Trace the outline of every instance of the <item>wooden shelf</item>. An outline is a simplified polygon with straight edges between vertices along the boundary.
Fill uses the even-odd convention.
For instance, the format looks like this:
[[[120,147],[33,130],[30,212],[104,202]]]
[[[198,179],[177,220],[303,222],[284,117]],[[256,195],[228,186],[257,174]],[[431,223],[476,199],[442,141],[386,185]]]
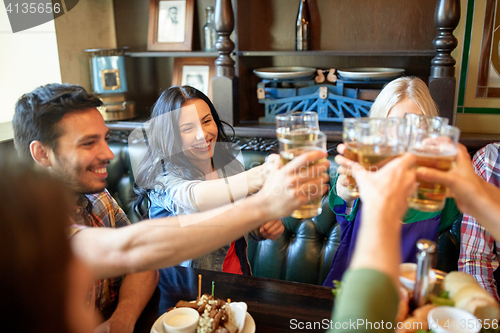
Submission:
[[[218,57],[220,53],[216,52],[206,52],[202,51],[184,52],[150,52],[146,51],[144,52],[125,52],[125,56],[134,57]]]
[[[238,56],[258,57],[281,56],[370,56],[399,57],[403,56],[426,57],[433,57],[437,54],[435,50],[406,50],[374,51],[316,51],[311,51],[237,51],[234,53]]]

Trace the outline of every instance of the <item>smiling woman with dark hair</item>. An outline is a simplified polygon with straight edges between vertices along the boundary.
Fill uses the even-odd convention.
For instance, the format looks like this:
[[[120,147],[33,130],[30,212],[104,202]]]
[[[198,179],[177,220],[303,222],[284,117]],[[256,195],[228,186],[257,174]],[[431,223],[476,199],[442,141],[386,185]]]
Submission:
[[[245,171],[243,165],[236,159],[237,155],[225,133],[223,124],[209,98],[198,90],[189,86],[174,86],[163,92],[154,106],[147,135],[148,152],[140,164],[136,177],[136,191],[140,196],[136,204],[138,208],[144,198],[148,197],[151,204],[148,217],[175,216],[203,211],[229,204],[259,190],[267,177],[276,167],[277,155],[273,155],[264,165]],[[247,242],[243,237],[231,244],[203,256],[183,263],[193,267],[248,275],[251,274],[246,252]],[[258,232],[251,234],[258,239],[269,238],[273,240],[280,236],[284,228],[280,220],[275,220],[262,225]]]

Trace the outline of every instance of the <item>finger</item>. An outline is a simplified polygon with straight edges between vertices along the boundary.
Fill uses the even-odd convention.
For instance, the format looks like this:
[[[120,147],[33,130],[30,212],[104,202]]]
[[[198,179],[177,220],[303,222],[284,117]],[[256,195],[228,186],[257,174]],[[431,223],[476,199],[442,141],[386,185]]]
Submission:
[[[351,168],[352,176],[355,178],[356,182],[362,182],[366,177],[368,173],[368,171],[362,166],[358,163],[353,163]]]
[[[344,143],[343,145],[342,143],[338,145],[337,146],[337,151],[338,153],[343,155],[344,154],[345,154],[346,147]]]
[[[441,171],[436,169],[424,167],[418,167],[417,170],[417,177],[422,180],[434,183],[440,183],[449,186],[453,180],[454,177],[449,172]]]
[[[276,234],[280,231],[283,226],[281,222],[281,220],[279,224],[273,222],[273,225],[265,226],[266,227],[261,227],[260,231],[262,235],[264,235],[271,236]]]
[[[466,164],[470,165],[472,164],[470,155],[468,152],[467,148],[463,145],[459,143],[458,146],[457,156],[457,160],[456,161],[458,165]]]
[[[309,182],[311,183],[304,184],[297,188],[297,194],[302,204],[304,204],[312,200],[320,198],[325,194],[328,189],[328,186],[321,182]]]
[[[277,154],[271,154],[267,156],[266,161],[267,162],[274,164],[275,163],[280,160],[281,160],[280,156]]]
[[[323,159],[328,162],[328,166],[330,162],[326,159],[327,155],[326,151],[315,150],[300,155],[294,158],[288,163],[284,166],[283,170],[290,173],[295,171],[296,169],[300,169],[301,167],[308,166],[315,163],[319,164],[318,162]]]
[[[337,172],[341,177],[342,175],[346,176],[350,176],[352,173],[351,168],[349,167],[340,166],[337,168]]]
[[[329,183],[329,178],[328,169],[327,165],[321,164],[319,165],[314,165],[308,168],[304,168],[300,170],[298,174],[297,174],[289,180],[293,184],[297,184],[299,185],[307,183],[316,179],[320,179],[326,183]]]
[[[346,187],[350,184],[351,184],[350,178],[344,175],[340,175],[337,180],[337,184],[341,186]]]
[[[416,156],[410,153],[405,153],[399,157],[395,158],[386,164],[383,168],[387,169],[408,170],[414,167],[416,162]]]
[[[260,227],[262,231],[263,230],[269,230],[274,225],[278,222],[277,221],[281,222],[278,218],[277,220],[273,220],[265,223]]]
[[[339,166],[350,167],[351,167],[354,162],[351,160],[341,155],[336,155],[334,160]]]
[[[282,225],[277,228],[279,229],[277,229],[270,234],[269,239],[273,240],[274,241],[278,239],[282,234],[284,231],[284,226]]]

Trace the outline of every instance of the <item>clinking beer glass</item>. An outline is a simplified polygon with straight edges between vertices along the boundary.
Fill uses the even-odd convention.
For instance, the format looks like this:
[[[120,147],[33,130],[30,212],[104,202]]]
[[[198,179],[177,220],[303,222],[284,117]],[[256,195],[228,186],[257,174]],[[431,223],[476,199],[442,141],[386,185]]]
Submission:
[[[446,125],[437,128],[432,120],[422,123],[418,126],[412,125],[410,129],[408,151],[417,157],[416,165],[437,169],[443,171],[448,171],[453,165],[456,159],[456,155],[458,150],[458,140],[460,135],[460,131],[457,127]],[[417,178],[417,188],[413,195],[408,200],[410,208],[426,212],[435,212],[443,209],[445,203],[446,193],[446,188],[443,184],[426,182]]]
[[[301,132],[293,131],[284,136],[278,136],[280,150],[280,154],[283,164],[287,163],[297,156],[315,150],[326,151],[326,136],[323,132],[310,130],[305,131],[307,132]],[[299,219],[310,218],[320,214],[322,210],[321,205],[321,198],[317,198],[309,202],[293,212],[291,216]],[[320,191],[320,187],[316,190]]]
[[[375,171],[383,166],[396,157],[404,153],[406,150],[407,139],[405,133],[405,120],[400,118],[372,118],[365,122],[357,122],[357,128],[359,149],[358,152],[358,161],[366,170]]]
[[[345,118],[343,121],[343,142],[346,147],[345,153],[345,157],[355,162],[358,162],[358,152],[359,146],[358,139],[357,124],[363,122],[367,122],[371,118]],[[347,179],[349,183],[347,187],[348,194],[353,197],[359,197],[359,192],[355,180],[351,175],[347,175]]]
[[[290,113],[280,114],[276,116],[276,128],[277,138],[282,137],[290,135],[290,133],[296,133],[305,132],[313,130],[319,131],[318,113],[312,111],[295,111]]]

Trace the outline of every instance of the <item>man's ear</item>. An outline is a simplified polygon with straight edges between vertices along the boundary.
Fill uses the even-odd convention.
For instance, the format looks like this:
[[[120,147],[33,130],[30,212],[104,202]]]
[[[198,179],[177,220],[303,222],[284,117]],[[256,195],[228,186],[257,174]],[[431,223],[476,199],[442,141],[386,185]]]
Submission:
[[[50,167],[51,165],[51,161],[49,157],[49,155],[51,148],[50,148],[39,141],[35,140],[30,143],[30,152],[32,156],[36,163],[44,167]]]

